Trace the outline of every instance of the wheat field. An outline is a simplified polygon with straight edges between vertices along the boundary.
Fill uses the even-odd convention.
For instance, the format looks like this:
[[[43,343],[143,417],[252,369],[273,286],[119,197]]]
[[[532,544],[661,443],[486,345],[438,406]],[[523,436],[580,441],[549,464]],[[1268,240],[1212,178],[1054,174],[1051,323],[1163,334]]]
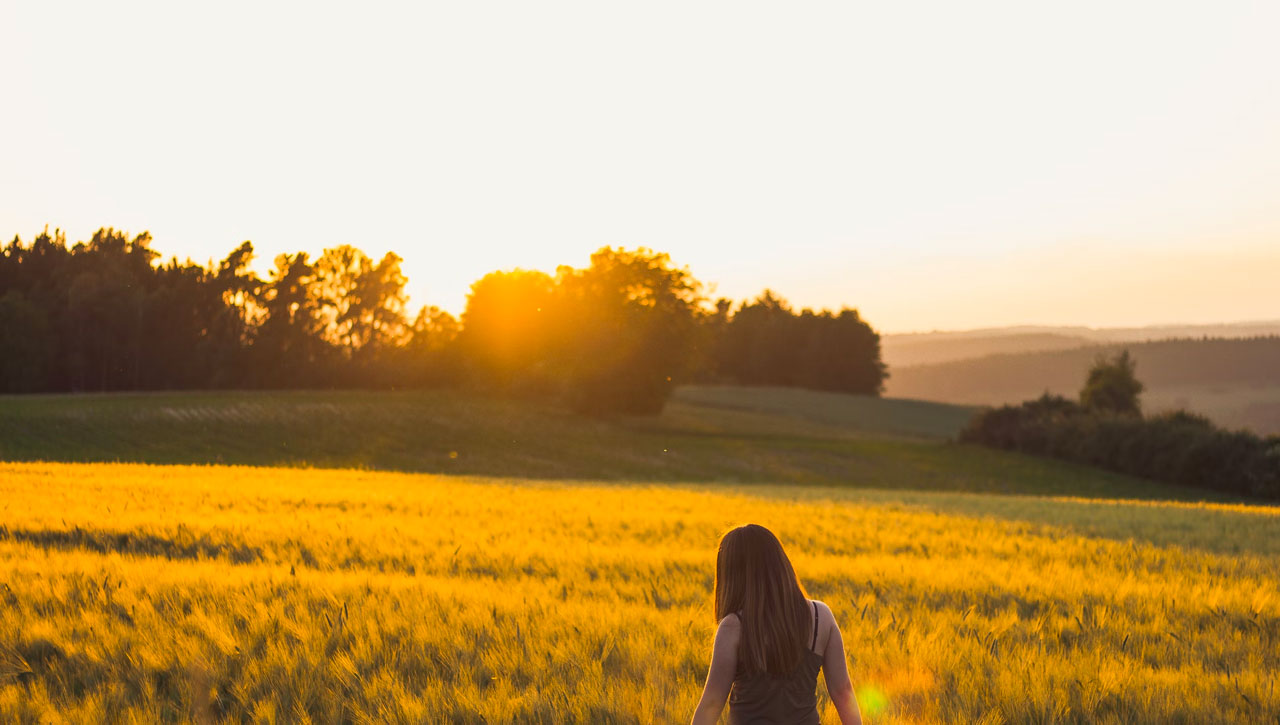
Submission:
[[[569,483],[330,470],[89,464],[0,463],[0,722],[222,722],[669,723],[688,719],[705,673],[714,626],[710,606],[716,539],[728,526],[754,520],[778,532],[811,595],[828,602],[843,626],[862,707],[873,723],[984,722],[1275,722],[1280,715],[1280,693],[1275,692],[1280,628],[1280,510],[1267,507],[796,487]]]

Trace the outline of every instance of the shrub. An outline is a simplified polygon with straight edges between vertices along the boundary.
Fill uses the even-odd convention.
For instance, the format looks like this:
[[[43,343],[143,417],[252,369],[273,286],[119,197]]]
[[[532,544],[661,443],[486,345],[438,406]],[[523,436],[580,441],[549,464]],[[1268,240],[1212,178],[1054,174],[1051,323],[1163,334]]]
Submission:
[[[1140,414],[1140,404],[1139,397],[1145,386],[1136,378],[1134,361],[1127,349],[1113,358],[1101,357],[1096,360],[1092,368],[1088,372],[1085,385],[1080,394],[1081,404],[1089,410],[1121,414]]]
[[[1181,410],[1148,418],[1087,408],[1064,398],[1049,395],[1017,405],[984,410],[976,415],[959,435],[961,441],[1092,465],[1121,473],[1166,482],[1252,496],[1280,498],[1280,437],[1263,438],[1246,431],[1226,431],[1215,426],[1204,417]]]

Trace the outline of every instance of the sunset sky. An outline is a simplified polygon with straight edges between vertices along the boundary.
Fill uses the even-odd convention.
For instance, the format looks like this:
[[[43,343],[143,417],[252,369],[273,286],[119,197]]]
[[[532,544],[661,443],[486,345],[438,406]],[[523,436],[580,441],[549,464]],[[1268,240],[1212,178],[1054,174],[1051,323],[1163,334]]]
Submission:
[[[667,252],[726,297],[743,298],[770,286],[799,306],[857,306],[878,329],[889,332],[1027,324],[1129,325],[1280,319],[1280,2],[877,3],[345,3],[73,3],[0,1],[0,234],[29,241],[45,224],[84,240],[99,226],[152,231],[159,251],[202,261],[220,258],[245,238],[255,242],[263,270],[276,253],[352,243],[375,256],[392,249],[405,257],[413,302],[460,311],[470,283],[493,268],[579,266],[601,245],[646,246]]]

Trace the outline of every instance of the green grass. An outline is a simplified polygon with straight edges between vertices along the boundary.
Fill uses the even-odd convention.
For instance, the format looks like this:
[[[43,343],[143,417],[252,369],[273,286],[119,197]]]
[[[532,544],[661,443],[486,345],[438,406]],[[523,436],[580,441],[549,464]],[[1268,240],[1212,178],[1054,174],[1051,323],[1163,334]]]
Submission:
[[[954,430],[968,409],[906,400],[884,400],[792,390],[701,387],[681,390],[660,418],[587,419],[553,407],[452,391],[394,392],[228,392],[0,397],[0,461],[128,462],[346,468],[547,479],[658,481],[837,485],[867,488],[945,490],[1125,498],[1222,499],[1208,492],[1165,486],[1083,467],[946,442],[938,436]]]
[[[976,411],[975,407],[908,399],[892,399],[775,387],[746,388],[733,386],[687,386],[677,390],[675,396],[676,403],[684,403],[701,408],[714,408],[767,414],[788,420],[815,423],[853,432],[919,438],[954,438]]]

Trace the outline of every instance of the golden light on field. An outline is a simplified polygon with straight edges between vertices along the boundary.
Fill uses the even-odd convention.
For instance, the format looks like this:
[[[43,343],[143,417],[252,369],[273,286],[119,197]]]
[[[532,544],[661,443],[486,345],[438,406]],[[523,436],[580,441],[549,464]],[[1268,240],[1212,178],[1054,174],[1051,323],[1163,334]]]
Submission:
[[[859,696],[876,723],[1083,721],[1268,721],[1280,713],[1273,639],[1279,632],[1280,517],[1269,507],[1214,508],[1047,500],[1036,497],[774,487],[602,485],[320,470],[84,464],[0,464],[0,597],[0,719],[95,721],[112,712],[144,721],[201,708],[236,719],[503,722],[666,722],[686,719],[700,689],[714,628],[710,600],[717,537],[731,524],[755,520],[778,532],[809,592],[831,605],[844,631]]]

